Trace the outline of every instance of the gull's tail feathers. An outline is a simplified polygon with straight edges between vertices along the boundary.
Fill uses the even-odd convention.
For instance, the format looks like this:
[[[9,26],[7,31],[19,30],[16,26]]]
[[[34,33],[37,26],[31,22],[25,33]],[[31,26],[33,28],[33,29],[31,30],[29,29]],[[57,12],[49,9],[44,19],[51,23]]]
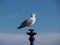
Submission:
[[[20,29],[24,27],[26,26],[20,26],[16,29]]]
[[[24,27],[22,26],[21,26],[16,29],[20,29]]]

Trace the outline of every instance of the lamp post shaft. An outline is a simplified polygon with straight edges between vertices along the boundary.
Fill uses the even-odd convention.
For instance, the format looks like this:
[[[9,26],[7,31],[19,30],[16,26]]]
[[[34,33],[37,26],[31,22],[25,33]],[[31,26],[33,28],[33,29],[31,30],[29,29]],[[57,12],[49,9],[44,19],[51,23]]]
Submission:
[[[33,44],[35,39],[34,35],[38,34],[36,32],[35,33],[33,29],[29,29],[30,32],[25,33],[27,34],[31,37],[29,37],[30,45],[35,45]]]

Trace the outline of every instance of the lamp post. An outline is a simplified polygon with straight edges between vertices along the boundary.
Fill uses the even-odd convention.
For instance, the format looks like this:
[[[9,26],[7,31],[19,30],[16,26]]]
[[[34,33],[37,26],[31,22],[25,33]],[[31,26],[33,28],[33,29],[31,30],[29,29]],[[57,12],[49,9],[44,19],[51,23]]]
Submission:
[[[30,32],[25,33],[30,36],[29,37],[30,45],[34,45],[34,41],[35,39],[34,35],[38,34],[35,32],[34,33],[34,29],[29,29]]]

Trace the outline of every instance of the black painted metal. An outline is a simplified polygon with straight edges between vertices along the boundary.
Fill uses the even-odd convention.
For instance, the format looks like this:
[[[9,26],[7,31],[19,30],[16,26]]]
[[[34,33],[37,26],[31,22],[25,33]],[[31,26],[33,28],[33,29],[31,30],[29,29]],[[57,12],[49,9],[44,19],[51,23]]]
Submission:
[[[35,32],[34,33],[34,29],[29,29],[30,32],[25,33],[27,34],[31,37],[29,37],[30,45],[35,45],[33,44],[35,39],[34,35],[38,34]]]

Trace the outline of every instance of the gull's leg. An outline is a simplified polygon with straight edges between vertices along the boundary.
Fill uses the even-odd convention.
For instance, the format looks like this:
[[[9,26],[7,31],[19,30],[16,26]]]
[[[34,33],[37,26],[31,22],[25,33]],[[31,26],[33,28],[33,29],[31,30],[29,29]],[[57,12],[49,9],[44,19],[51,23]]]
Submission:
[[[30,24],[29,29],[32,29],[32,25],[31,26]]]

